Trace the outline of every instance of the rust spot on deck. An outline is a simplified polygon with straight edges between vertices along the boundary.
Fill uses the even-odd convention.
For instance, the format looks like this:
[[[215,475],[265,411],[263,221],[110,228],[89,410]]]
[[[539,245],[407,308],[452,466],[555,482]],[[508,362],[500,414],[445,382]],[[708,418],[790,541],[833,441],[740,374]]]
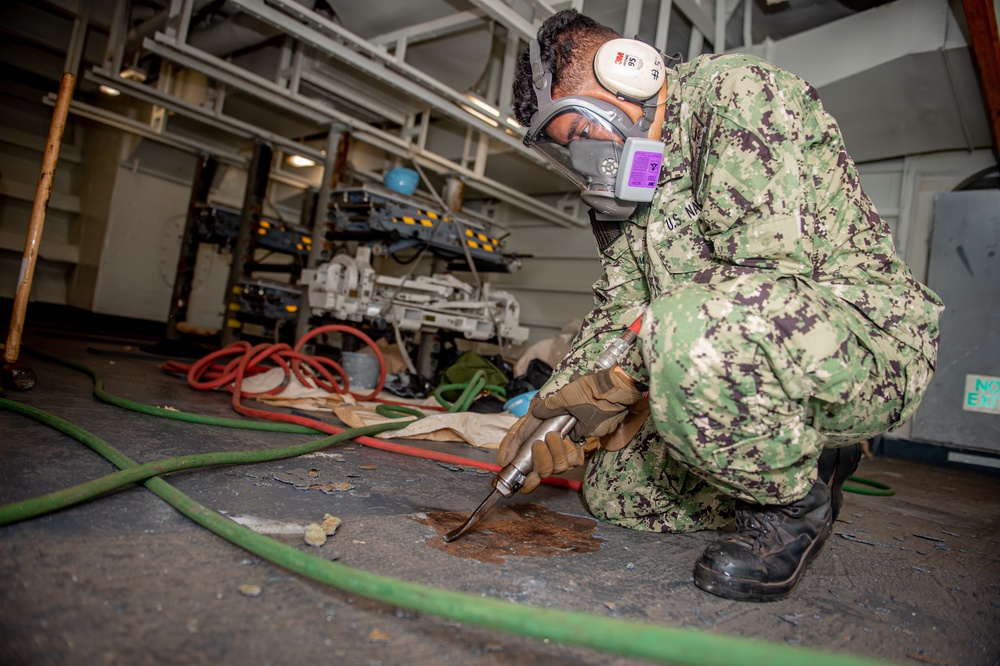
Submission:
[[[604,540],[591,534],[597,523],[596,519],[558,513],[540,504],[524,503],[497,507],[468,533],[452,543],[444,542],[443,536],[463,523],[468,517],[468,513],[436,510],[410,515],[411,519],[433,528],[439,534],[427,540],[428,545],[444,552],[460,557],[491,563],[503,563],[510,556],[554,557],[596,552]]]

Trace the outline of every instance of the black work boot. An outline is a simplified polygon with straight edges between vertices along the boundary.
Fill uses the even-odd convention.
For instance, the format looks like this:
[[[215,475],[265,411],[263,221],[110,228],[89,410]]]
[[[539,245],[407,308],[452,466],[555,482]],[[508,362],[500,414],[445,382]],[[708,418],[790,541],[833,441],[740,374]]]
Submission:
[[[843,486],[846,481],[856,470],[862,456],[862,448],[860,443],[837,448],[825,449],[819,457],[817,467],[819,479],[827,483],[830,490],[832,506],[832,518],[835,522],[839,515],[843,502]]]
[[[809,562],[818,554],[832,529],[831,501],[829,488],[824,481],[817,481],[805,497],[787,505],[755,505],[738,501],[736,507],[736,532],[725,536],[708,546],[694,567],[694,582],[701,589],[729,599],[744,601],[769,601],[781,599],[790,595]]]

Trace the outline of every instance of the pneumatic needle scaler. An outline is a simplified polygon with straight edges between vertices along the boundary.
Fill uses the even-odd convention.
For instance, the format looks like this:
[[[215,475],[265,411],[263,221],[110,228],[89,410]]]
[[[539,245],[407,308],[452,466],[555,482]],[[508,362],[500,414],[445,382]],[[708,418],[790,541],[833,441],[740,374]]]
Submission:
[[[470,516],[463,525],[444,536],[445,542],[452,542],[465,534],[475,525],[497,504],[501,497],[510,498],[521,488],[527,476],[533,471],[532,444],[538,440],[543,440],[548,433],[557,432],[563,437],[567,437],[577,422],[575,417],[567,414],[545,420],[526,438],[514,458],[496,474],[492,482],[494,489]],[[642,320],[641,316],[627,328],[620,337],[615,339],[599,357],[595,363],[595,371],[606,370],[614,366],[624,354],[635,343]]]

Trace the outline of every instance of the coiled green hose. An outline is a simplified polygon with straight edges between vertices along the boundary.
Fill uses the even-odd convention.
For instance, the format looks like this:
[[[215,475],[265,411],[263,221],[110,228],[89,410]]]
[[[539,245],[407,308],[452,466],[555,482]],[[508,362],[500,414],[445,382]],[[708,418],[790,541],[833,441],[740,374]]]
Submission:
[[[484,391],[505,397],[505,391],[503,387],[487,384],[486,373],[482,370],[477,370],[467,383],[446,384],[437,387],[433,393],[434,398],[449,412],[467,411],[474,400]],[[449,403],[444,397],[444,393],[461,389],[461,395],[453,403]]]

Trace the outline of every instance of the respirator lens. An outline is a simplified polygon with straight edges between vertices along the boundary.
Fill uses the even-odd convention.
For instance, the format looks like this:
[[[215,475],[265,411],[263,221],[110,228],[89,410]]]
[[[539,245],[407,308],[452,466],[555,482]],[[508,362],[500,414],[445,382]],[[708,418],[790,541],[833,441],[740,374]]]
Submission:
[[[613,191],[625,140],[625,136],[606,119],[590,109],[578,107],[568,107],[554,114],[526,137],[525,143],[541,155],[582,190],[593,189]]]

